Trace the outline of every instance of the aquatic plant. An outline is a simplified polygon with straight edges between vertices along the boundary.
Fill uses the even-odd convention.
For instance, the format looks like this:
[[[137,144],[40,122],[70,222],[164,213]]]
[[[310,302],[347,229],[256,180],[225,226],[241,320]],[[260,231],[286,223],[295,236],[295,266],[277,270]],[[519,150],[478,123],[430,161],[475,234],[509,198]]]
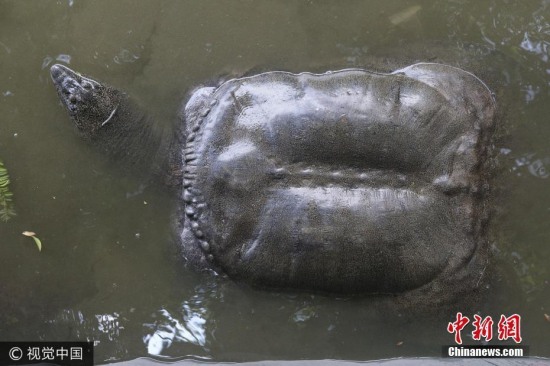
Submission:
[[[12,199],[13,194],[9,191],[9,184],[10,182],[8,173],[2,161],[0,159],[0,220],[6,222],[12,217],[16,215],[15,208],[14,210]]]

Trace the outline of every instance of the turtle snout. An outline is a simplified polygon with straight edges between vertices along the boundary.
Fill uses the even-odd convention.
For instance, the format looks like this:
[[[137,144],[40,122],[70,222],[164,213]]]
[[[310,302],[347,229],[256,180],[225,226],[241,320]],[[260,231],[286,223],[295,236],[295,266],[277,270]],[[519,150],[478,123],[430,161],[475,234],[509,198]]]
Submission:
[[[69,68],[65,66],[58,64],[53,64],[50,69],[50,73],[52,80],[56,86],[60,84],[65,80],[69,78],[69,79],[78,80],[78,74]]]
[[[67,67],[55,63],[50,69],[51,77],[60,98],[62,102],[71,114],[76,112],[78,108],[78,104],[84,99],[84,95],[92,89],[92,85],[90,82],[86,81],[75,72]]]
[[[63,77],[62,75],[64,74],[64,68],[63,66],[58,64],[54,64],[50,69],[50,74],[53,81],[55,82],[59,79]]]

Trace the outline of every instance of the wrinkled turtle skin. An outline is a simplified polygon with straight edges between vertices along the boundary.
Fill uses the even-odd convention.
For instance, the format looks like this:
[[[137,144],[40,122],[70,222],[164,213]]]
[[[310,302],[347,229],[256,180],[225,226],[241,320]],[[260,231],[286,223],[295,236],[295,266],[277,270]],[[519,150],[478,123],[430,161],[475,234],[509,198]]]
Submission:
[[[60,65],[51,67],[52,78],[61,98],[81,132],[90,140],[109,141],[93,143],[112,154],[122,156],[132,139],[151,139],[157,148],[153,165],[170,170],[170,176],[181,184],[184,208],[181,241],[187,259],[198,266],[207,266],[232,278],[260,287],[352,294],[436,294],[450,291],[458,283],[475,283],[487,258],[485,192],[487,184],[484,172],[496,107],[492,94],[485,84],[473,74],[451,66],[433,63],[419,63],[385,74],[352,69],[323,74],[272,72],[230,80],[217,87],[201,87],[191,95],[182,113],[183,141],[155,137],[163,134],[148,133],[150,120],[130,106],[124,94]]]

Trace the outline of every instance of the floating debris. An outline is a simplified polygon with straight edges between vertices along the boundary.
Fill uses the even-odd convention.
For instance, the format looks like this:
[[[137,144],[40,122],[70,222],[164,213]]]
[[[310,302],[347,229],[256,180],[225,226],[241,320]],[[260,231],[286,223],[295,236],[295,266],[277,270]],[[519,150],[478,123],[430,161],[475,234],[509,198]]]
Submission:
[[[550,159],[546,158],[542,159],[538,159],[534,161],[528,166],[528,170],[533,176],[544,179],[549,177],[550,175],[550,174],[546,168],[545,169],[545,164],[548,164]]]
[[[293,322],[298,323],[303,323],[317,316],[317,308],[314,306],[305,306],[295,312],[292,318]]]
[[[44,69],[53,61],[53,58],[50,56],[46,56],[43,61],[42,64],[41,68]]]
[[[39,251],[41,251],[42,245],[42,244],[39,238],[36,237],[36,233],[31,231],[26,231],[22,232],[22,235],[30,237],[34,240],[37,246]]]
[[[408,21],[412,19],[422,8],[420,5],[413,5],[403,10],[388,17],[389,21],[394,25],[399,25]]]
[[[4,43],[0,42],[0,46],[2,46],[6,52],[6,53],[10,54],[11,53],[11,49],[7,46]]]
[[[65,63],[70,64],[71,60],[71,56],[67,54],[60,54],[56,57],[56,61],[64,62]]]
[[[113,61],[118,64],[128,63],[132,63],[138,60],[140,57],[129,50],[127,49],[121,49],[121,50],[115,57],[114,55]]]

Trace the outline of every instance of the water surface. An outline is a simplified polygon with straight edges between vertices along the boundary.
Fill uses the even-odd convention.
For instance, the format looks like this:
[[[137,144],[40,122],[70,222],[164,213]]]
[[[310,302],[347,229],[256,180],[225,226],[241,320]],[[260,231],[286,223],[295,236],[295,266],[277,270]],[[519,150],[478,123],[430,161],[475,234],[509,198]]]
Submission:
[[[347,67],[390,68],[392,64],[424,60],[447,61],[459,66],[473,63],[490,76],[502,113],[494,145],[499,168],[494,181],[495,213],[491,226],[492,266],[483,302],[475,306],[481,315],[521,314],[523,343],[530,346],[531,355],[550,357],[550,323],[544,316],[550,313],[550,225],[550,147],[550,100],[550,2],[546,0],[502,1],[261,1],[92,1],[74,0],[30,2],[0,0],[0,156],[11,173],[17,216],[0,227],[0,340],[96,340],[96,360],[102,362],[131,359],[151,353],[172,358],[189,356],[222,361],[324,358],[362,360],[404,356],[440,356],[441,345],[453,343],[445,328],[455,313],[410,316],[373,309],[368,299],[338,298],[307,294],[257,291],[219,277],[197,275],[183,266],[169,228],[176,202],[165,192],[124,173],[78,139],[56,97],[47,69],[59,61],[131,93],[162,123],[173,124],[178,107],[194,87],[228,77],[269,70],[320,72]],[[44,245],[40,253],[31,239],[20,234],[27,229],[35,232]]]

